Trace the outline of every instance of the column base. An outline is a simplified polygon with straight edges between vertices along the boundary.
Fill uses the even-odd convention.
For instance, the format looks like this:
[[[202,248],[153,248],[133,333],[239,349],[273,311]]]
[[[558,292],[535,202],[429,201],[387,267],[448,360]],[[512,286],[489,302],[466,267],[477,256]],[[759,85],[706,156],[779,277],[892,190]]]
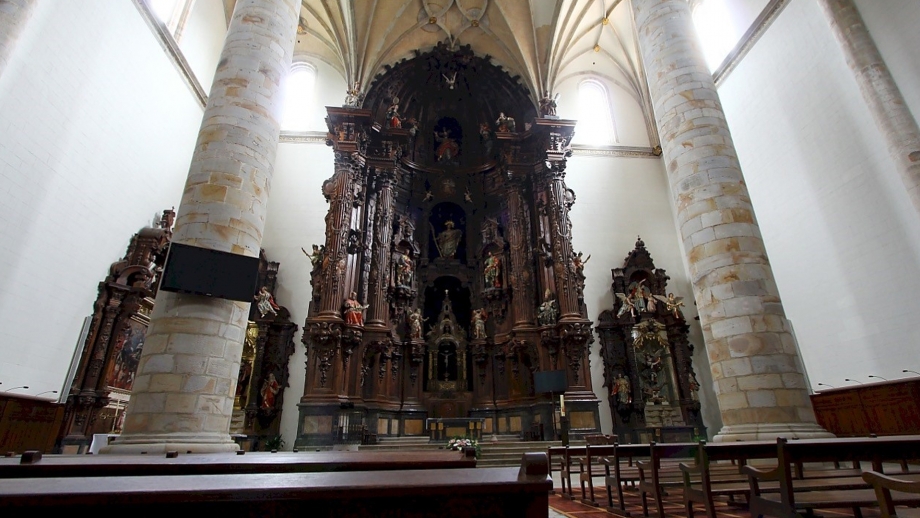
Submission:
[[[200,453],[215,453],[234,452],[240,450],[239,445],[232,440],[228,433],[221,434],[217,433],[192,434],[187,433],[172,433],[168,434],[133,434],[120,437],[112,444],[101,449],[99,454],[122,454],[126,455],[146,453],[151,454],[157,454],[166,453],[170,451]]]
[[[815,423],[769,423],[767,424],[751,424],[724,426],[717,435],[713,437],[713,442],[757,441],[767,440],[774,440],[779,437],[793,439],[831,438],[836,437]]]

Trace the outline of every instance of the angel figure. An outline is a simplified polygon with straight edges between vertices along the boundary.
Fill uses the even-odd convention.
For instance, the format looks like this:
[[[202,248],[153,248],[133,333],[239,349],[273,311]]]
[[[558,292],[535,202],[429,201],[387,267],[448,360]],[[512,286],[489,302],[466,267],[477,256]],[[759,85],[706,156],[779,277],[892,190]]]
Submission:
[[[263,286],[254,298],[257,302],[257,308],[262,318],[263,318],[270,313],[275,316],[277,316],[277,312],[280,308],[275,302],[272,295],[267,288],[268,287]]]
[[[455,84],[457,76],[457,72],[454,72],[452,76],[453,77],[448,78],[446,75],[442,74],[442,76],[444,79],[449,89],[452,90],[455,88]]]
[[[628,311],[632,317],[636,317],[636,307],[633,301],[633,298],[623,293],[615,293],[615,294],[622,304],[616,316],[619,318],[621,317]]]
[[[582,259],[583,255],[582,251],[577,253],[573,255],[572,261],[572,265],[575,271],[576,275],[583,276],[584,269],[584,265],[590,260],[591,256],[590,253],[587,258]]]
[[[658,295],[654,295],[654,298],[665,304],[667,311],[672,312],[675,318],[681,318],[682,316],[680,313],[679,307],[684,306],[682,301],[684,297],[675,297],[674,293],[669,293],[666,299],[664,296]]]
[[[434,196],[432,192],[433,191],[427,190],[423,199],[423,202],[428,202],[433,200]]]
[[[472,197],[472,193],[470,191],[468,187],[464,193],[464,200],[468,203],[472,204],[474,201]]]
[[[486,338],[486,334],[485,321],[487,316],[484,309],[480,308],[480,309],[473,310],[471,319],[473,339],[476,340]]]
[[[305,249],[302,248],[303,253],[308,257],[313,267],[316,268],[322,262],[324,249],[324,245],[320,245],[312,244],[312,253],[308,253]]]

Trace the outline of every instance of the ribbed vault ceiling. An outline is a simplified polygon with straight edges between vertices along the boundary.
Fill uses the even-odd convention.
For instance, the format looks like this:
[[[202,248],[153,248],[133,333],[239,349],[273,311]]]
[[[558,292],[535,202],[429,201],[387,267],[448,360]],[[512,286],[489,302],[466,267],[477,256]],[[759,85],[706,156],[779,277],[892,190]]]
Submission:
[[[416,50],[427,51],[440,41],[453,45],[469,45],[478,56],[488,55],[513,76],[520,76],[520,83],[531,92],[535,102],[542,94],[552,94],[562,82],[575,76],[589,74],[600,76],[628,91],[640,105],[646,106],[647,95],[637,51],[629,0],[303,0],[297,48],[298,55],[309,55],[327,62],[341,72],[349,85],[359,81],[364,91],[383,67],[414,56]]]

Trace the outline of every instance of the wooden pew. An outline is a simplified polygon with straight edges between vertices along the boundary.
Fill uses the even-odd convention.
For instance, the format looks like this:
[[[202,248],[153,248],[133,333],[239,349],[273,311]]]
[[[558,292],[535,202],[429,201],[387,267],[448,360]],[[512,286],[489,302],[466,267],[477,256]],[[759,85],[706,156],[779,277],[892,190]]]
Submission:
[[[29,456],[0,458],[0,479],[96,476],[214,475],[227,474],[290,473],[399,470],[475,468],[477,459],[461,452],[444,450],[418,452],[364,452],[336,451],[301,453],[194,454],[177,455],[173,458],[162,455],[54,455],[43,456],[34,462],[24,462]]]
[[[880,509],[882,518],[915,518],[920,517],[920,509],[906,509],[896,510],[893,494],[906,493],[920,494],[920,481],[912,481],[890,477],[874,471],[868,471],[862,475],[862,478],[873,487]]]
[[[617,443],[617,435],[599,435],[585,435],[585,453],[581,456],[573,457],[579,463],[579,479],[581,490],[581,501],[587,503],[585,491],[585,483],[587,482],[591,492],[590,505],[598,505],[593,500],[593,484],[592,477],[597,476],[605,476],[605,472],[599,458],[597,463],[592,462],[592,447],[607,445],[612,445]]]
[[[637,462],[639,477],[638,489],[640,493],[644,517],[648,515],[647,495],[651,494],[654,498],[659,517],[664,517],[663,502],[663,486],[662,459],[686,459],[695,457],[698,444],[691,443],[657,444],[653,442],[650,446],[650,456],[648,460],[641,460]],[[675,482],[673,478],[676,473],[672,471],[670,482]]]
[[[308,516],[312,517],[411,516],[447,518],[489,517],[524,518],[546,517],[548,513],[548,491],[552,488],[546,453],[525,453],[520,468],[466,468],[446,470],[429,469],[388,472],[276,473],[127,477],[84,477],[25,479],[7,479],[0,486],[0,514],[8,516],[41,515],[51,513],[96,513],[103,504],[106,512],[121,516],[162,518],[171,515],[219,516],[223,518],[264,516]]]
[[[752,516],[764,516],[789,517],[801,512],[810,513],[819,508],[853,508],[855,516],[860,516],[860,507],[872,507],[878,504],[874,490],[856,485],[846,478],[824,479],[795,479],[793,475],[795,463],[847,461],[869,461],[876,471],[882,472],[883,462],[920,458],[920,436],[887,437],[847,439],[820,439],[789,441],[784,438],[777,439],[777,468],[769,470],[746,466],[742,470],[749,475],[751,493],[750,498],[750,511]],[[920,505],[920,494],[899,493],[893,496],[895,503],[909,505]],[[769,493],[760,487],[766,483],[777,483],[779,492]],[[903,475],[912,478],[917,475]]]
[[[585,448],[586,452],[584,457],[579,460],[580,468],[579,478],[581,489],[581,501],[589,505],[596,506],[600,506],[595,498],[593,478],[598,477],[602,477],[605,479],[610,476],[610,464],[607,460],[615,455],[617,444],[610,444],[594,445],[586,444]],[[586,494],[586,484],[588,489]]]
[[[629,484],[635,485],[639,479],[639,474],[635,463],[637,459],[650,457],[650,444],[632,444],[624,445],[616,444],[613,456],[602,459],[606,470],[605,483],[608,500],[607,511],[622,516],[630,516],[625,506],[623,491],[624,485]],[[618,504],[614,507],[613,496],[615,490]]]

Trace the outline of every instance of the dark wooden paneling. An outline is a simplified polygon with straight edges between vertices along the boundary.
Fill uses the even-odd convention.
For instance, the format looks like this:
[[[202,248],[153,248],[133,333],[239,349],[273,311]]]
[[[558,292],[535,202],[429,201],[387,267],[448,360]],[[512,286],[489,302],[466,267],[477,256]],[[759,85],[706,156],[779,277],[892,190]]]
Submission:
[[[897,380],[822,391],[811,396],[818,423],[829,431],[839,436],[892,435],[920,434],[920,377],[904,380]]]
[[[19,453],[27,450],[38,450],[44,452],[51,452],[54,446],[56,437],[62,421],[64,410],[63,405],[39,399],[8,394],[0,394],[0,452],[6,452],[11,451]]]

